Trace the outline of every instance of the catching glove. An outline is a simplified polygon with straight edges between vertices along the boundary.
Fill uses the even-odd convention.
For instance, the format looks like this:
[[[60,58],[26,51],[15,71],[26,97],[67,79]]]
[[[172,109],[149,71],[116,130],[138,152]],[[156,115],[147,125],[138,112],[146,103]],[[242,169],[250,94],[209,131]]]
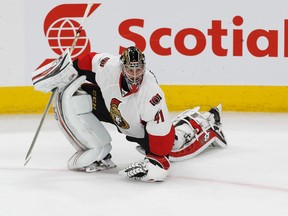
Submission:
[[[142,161],[135,163],[131,164],[126,168],[118,172],[118,174],[129,179],[140,180],[140,181],[149,182],[159,182],[164,181],[168,174],[168,168],[170,167],[170,163],[168,159],[164,156],[147,155],[145,159]]]

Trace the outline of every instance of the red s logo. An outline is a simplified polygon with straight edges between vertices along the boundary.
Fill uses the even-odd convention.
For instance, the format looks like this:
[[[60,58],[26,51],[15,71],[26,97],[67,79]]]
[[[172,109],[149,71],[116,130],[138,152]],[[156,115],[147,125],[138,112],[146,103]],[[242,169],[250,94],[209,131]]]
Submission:
[[[57,6],[50,11],[47,15],[44,22],[44,33],[52,50],[58,55],[61,55],[64,50],[71,47],[76,34],[81,22],[81,19],[84,15],[85,11],[87,7],[87,4],[63,4]],[[79,38],[73,52],[71,56],[73,60],[74,59],[83,54],[89,53],[91,48],[90,46],[90,42],[86,34],[85,28],[83,29],[80,34]],[[88,17],[101,5],[99,4],[93,4],[88,15]],[[50,62],[55,59],[47,59],[38,67],[40,67]],[[75,20],[80,20],[80,23]]]

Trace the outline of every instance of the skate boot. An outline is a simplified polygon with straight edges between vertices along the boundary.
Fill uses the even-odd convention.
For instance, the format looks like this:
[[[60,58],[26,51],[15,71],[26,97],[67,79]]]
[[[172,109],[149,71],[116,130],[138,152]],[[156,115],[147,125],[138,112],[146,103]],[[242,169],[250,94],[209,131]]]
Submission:
[[[222,110],[222,105],[220,104],[216,107],[214,107],[209,110],[210,113],[214,115],[215,123],[216,125],[220,125],[221,123],[221,115],[220,117]]]
[[[115,168],[116,166],[116,164],[110,159],[112,158],[111,154],[108,154],[104,159],[100,161],[96,161],[85,168],[85,171],[88,173],[102,171],[108,169]]]
[[[214,107],[209,110],[210,111],[208,112],[212,114],[215,121],[214,125],[212,125],[212,127],[214,131],[218,136],[217,142],[213,142],[211,146],[212,147],[226,147],[227,145],[227,143],[224,135],[222,130],[221,115],[222,109],[222,105],[220,104],[216,107]]]

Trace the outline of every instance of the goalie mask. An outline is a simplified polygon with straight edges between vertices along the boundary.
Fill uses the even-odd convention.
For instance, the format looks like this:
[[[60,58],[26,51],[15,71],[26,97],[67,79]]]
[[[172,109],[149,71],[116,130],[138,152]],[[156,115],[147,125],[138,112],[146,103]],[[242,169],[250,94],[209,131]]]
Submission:
[[[127,83],[128,87],[131,92],[137,92],[142,81],[144,76],[146,63],[145,62],[145,57],[143,53],[137,48],[133,46],[131,46],[124,50],[124,51],[120,57],[120,59],[122,63],[122,73]]]

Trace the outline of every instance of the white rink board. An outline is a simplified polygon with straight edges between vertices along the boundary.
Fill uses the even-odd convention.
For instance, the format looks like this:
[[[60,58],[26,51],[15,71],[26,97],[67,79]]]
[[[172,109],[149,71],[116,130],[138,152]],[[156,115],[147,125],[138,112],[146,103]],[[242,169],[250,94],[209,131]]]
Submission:
[[[284,55],[285,45],[285,39],[288,44],[288,28],[285,36],[284,25],[286,19],[288,27],[287,1],[277,1],[260,0],[240,2],[223,0],[213,1],[194,1],[180,0],[176,3],[162,0],[158,1],[147,0],[136,4],[130,0],[121,1],[98,1],[92,2],[100,5],[87,20],[85,27],[86,34],[91,44],[91,50],[98,52],[109,52],[115,54],[119,54],[119,47],[134,45],[135,39],[128,40],[119,33],[120,24],[130,19],[137,19],[143,23],[143,27],[139,26],[132,26],[129,33],[146,43],[144,51],[146,55],[148,66],[157,76],[160,84],[223,85],[287,85],[288,81],[287,72],[287,57],[288,49]],[[78,0],[62,1],[40,1],[26,0],[24,5],[23,1],[18,0],[13,3],[6,3],[5,7],[0,9],[0,16],[7,21],[1,23],[5,29],[13,29],[13,34],[3,34],[4,40],[0,40],[1,47],[5,48],[0,52],[0,56],[6,64],[0,66],[1,81],[0,86],[31,85],[30,73],[47,58],[54,58],[58,55],[51,50],[43,30],[44,21],[49,11],[61,4],[85,3],[89,1]],[[271,56],[255,57],[255,47],[248,47],[247,42],[251,32],[261,29],[275,35],[268,41],[266,37],[259,37],[256,42],[258,51],[265,50],[269,46]],[[153,50],[150,40],[152,34],[163,28],[168,29],[169,33],[160,37],[159,45],[165,49],[171,48],[171,54],[163,56]],[[233,30],[242,31],[243,35],[242,54],[238,56],[233,55],[233,38]],[[201,52],[192,56],[182,54],[174,43],[183,44],[190,52],[198,44],[203,43],[203,40],[207,43]],[[208,30],[212,28],[212,22],[221,22],[222,28],[227,34],[220,37],[208,35]],[[178,33],[189,27],[204,35],[204,39],[196,42],[196,38],[189,33],[182,41]],[[227,50],[227,54],[220,56],[213,51],[212,46]],[[232,19],[236,16],[242,16],[243,24],[236,26]],[[17,57],[20,61],[15,65],[15,50],[19,51]],[[7,45],[2,45],[3,41],[10,41],[11,47]],[[80,24],[82,19],[72,18]],[[15,17],[15,12],[25,19]],[[155,45],[155,36],[151,38]],[[11,75],[7,77],[7,70]],[[12,10],[14,15],[10,15]]]

